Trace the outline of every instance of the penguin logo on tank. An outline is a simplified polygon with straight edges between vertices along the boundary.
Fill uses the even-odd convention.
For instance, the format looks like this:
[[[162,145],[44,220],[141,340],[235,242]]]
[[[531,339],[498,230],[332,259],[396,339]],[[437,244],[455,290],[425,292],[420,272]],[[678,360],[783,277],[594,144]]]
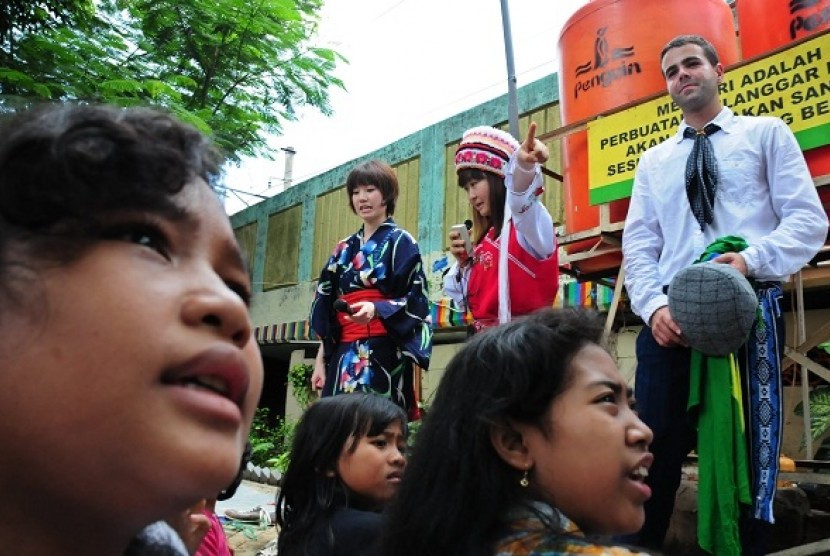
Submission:
[[[814,33],[830,25],[830,0],[791,0],[789,3],[789,10],[792,17],[789,27],[790,35],[791,40]]]
[[[641,73],[641,68],[639,63],[635,61],[625,61],[625,59],[635,56],[634,46],[610,48],[607,34],[608,26],[597,29],[594,45],[594,54],[593,59],[575,67],[575,75],[577,82],[574,88],[574,98],[577,98],[580,92],[584,92],[596,86],[607,87],[619,79],[637,73]],[[580,76],[593,72],[594,75],[580,80]]]

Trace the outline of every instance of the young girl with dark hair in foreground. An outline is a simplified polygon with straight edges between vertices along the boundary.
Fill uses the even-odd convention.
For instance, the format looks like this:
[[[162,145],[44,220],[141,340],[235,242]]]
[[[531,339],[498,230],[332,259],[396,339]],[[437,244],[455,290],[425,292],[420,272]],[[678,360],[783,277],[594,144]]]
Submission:
[[[407,421],[405,411],[387,398],[375,394],[355,393],[320,399],[308,408],[297,426],[289,463],[277,501],[277,522],[281,528],[278,540],[280,556],[358,556],[376,554],[380,535],[381,519],[379,512],[397,491],[406,465]]]
[[[643,481],[653,460],[648,448],[653,433],[637,416],[631,393],[609,353],[601,345],[603,325],[593,314],[577,310],[545,310],[475,335],[449,363],[419,435],[401,489],[391,505],[383,530],[385,556],[452,555],[456,556],[593,554],[626,555],[634,553],[626,548],[606,544],[594,537],[634,532],[641,527],[644,517],[643,504],[651,494]]]

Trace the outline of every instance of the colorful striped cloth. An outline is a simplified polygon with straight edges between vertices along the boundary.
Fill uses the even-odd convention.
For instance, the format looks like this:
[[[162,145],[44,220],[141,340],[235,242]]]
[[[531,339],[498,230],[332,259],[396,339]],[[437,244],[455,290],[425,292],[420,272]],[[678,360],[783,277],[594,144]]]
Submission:
[[[758,313],[746,345],[745,381],[748,391],[742,391],[742,382],[734,354],[727,357],[707,357],[692,349],[690,394],[688,408],[698,427],[699,484],[698,497],[698,541],[701,547],[715,555],[741,555],[741,547],[738,523],[741,504],[752,506],[754,518],[773,523],[773,506],[781,439],[780,357],[776,324],[780,286],[763,287],[753,284],[759,294]],[[721,253],[741,251],[747,247],[745,240],[736,236],[724,236],[709,245],[696,263],[711,260]]]
[[[430,307],[432,322],[434,328],[444,328],[471,325],[474,320],[470,312],[461,311],[449,297],[445,297],[436,302],[430,302]]]
[[[284,343],[294,341],[316,341],[320,339],[315,332],[311,328],[308,320],[283,323],[278,323],[254,328],[254,336],[259,344],[263,344]]]
[[[548,505],[541,502],[533,502],[527,507],[519,507],[511,509],[505,516],[506,535],[496,541],[495,556],[562,556],[580,554],[599,556],[648,556],[648,554],[622,545],[604,544],[593,539],[587,538],[574,522]]]
[[[597,282],[569,282],[561,285],[559,292],[553,304],[554,308],[571,307],[582,307],[605,311],[610,307],[614,292],[613,288]],[[260,344],[284,343],[294,341],[316,341],[320,339],[310,327],[308,320],[291,322],[271,324],[254,328],[254,334]],[[433,328],[464,327],[473,323],[472,314],[461,312],[449,297],[443,297],[436,302],[430,301],[430,306]]]
[[[554,302],[553,306],[557,308],[568,307],[580,307],[594,309],[601,311],[608,310],[612,302],[614,292],[613,288],[597,282],[585,281],[587,282],[568,282],[561,284],[559,292]]]

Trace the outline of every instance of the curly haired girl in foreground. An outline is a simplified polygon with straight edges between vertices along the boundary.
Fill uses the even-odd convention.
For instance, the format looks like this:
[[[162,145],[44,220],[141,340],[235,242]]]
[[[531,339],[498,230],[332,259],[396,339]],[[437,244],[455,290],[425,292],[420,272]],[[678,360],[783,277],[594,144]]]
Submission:
[[[158,111],[94,106],[60,106],[24,113],[0,123],[0,408],[0,441],[5,455],[0,459],[0,546],[17,554],[122,554],[133,536],[148,524],[175,515],[202,498],[215,496],[236,474],[261,387],[263,367],[248,316],[249,278],[228,219],[209,184],[218,174],[218,159],[208,141],[195,130]]]

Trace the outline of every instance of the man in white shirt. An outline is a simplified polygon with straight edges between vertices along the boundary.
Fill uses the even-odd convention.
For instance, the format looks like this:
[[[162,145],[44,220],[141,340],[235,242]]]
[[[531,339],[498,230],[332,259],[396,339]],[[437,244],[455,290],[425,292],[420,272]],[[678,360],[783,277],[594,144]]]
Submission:
[[[724,71],[713,46],[700,36],[683,35],[671,40],[661,52],[661,65],[669,94],[685,116],[676,135],[644,153],[639,163],[623,236],[625,283],[633,309],[646,324],[637,340],[636,396],[641,416],[654,432],[655,463],[648,479],[654,495],[646,505],[646,523],[633,544],[660,549],[671,517],[684,458],[695,446],[696,434],[687,417],[690,349],[668,307],[667,286],[678,271],[692,264],[713,241],[724,236],[740,236],[748,245],[743,251],[722,253],[713,260],[730,265],[755,281],[762,306],[772,315],[764,338],[759,338],[760,352],[747,344],[741,359],[750,460],[753,506],[742,521],[741,534],[745,554],[763,554],[765,522],[771,523],[781,431],[780,382],[780,353],[783,349],[783,321],[777,304],[781,296],[780,284],[809,261],[826,240],[828,222],[797,141],[785,123],[778,118],[738,116],[722,105],[717,93]],[[756,369],[763,364],[774,371],[759,374]],[[702,156],[686,168],[690,155]]]

